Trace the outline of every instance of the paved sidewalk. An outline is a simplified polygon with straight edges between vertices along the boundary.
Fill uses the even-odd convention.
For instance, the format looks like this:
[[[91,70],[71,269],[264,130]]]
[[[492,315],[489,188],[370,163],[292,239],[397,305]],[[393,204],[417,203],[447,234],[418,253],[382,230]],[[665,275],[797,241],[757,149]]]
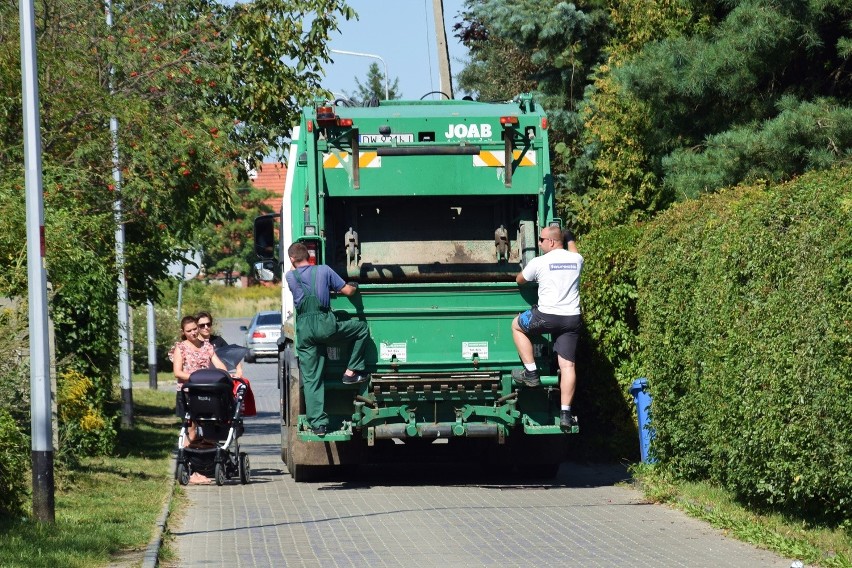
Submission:
[[[223,486],[188,486],[189,506],[176,526],[170,526],[179,558],[175,567],[216,566],[260,567],[265,566],[436,566],[459,567],[514,566],[653,567],[766,567],[789,568],[792,561],[725,537],[720,531],[667,507],[647,503],[639,492],[615,484],[627,476],[622,467],[563,464],[557,479],[546,483],[503,484],[478,480],[471,474],[444,467],[423,471],[429,466],[365,468],[352,480],[294,484],[280,458],[274,364],[251,365],[245,374],[252,377],[259,415],[246,421],[246,431],[240,442],[251,457],[253,482],[243,487],[237,480]]]

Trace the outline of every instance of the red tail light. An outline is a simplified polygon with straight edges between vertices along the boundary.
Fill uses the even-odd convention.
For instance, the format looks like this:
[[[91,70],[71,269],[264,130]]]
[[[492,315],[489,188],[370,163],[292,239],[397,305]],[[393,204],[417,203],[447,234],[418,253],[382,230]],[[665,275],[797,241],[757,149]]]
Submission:
[[[260,331],[255,331],[254,333],[253,331],[252,337],[253,339],[264,338],[266,337],[266,334],[264,332]]]
[[[548,120],[546,117],[542,117],[541,122],[541,124],[542,128],[546,130],[548,127]]]
[[[309,257],[308,260],[310,265],[317,265],[317,242],[313,241],[309,241],[305,243],[308,250]]]
[[[519,121],[518,122],[518,117],[514,116],[504,116],[500,117],[500,121],[501,125],[506,126],[514,126],[518,125]]]

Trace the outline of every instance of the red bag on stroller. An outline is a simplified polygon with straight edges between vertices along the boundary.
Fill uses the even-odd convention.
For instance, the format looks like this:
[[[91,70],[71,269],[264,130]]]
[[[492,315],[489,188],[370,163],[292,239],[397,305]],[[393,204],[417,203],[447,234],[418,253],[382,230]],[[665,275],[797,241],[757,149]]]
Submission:
[[[245,378],[233,377],[233,392],[235,397],[240,384],[245,384],[246,386],[242,403],[242,416],[248,417],[256,415],[256,405],[255,400],[249,379]]]

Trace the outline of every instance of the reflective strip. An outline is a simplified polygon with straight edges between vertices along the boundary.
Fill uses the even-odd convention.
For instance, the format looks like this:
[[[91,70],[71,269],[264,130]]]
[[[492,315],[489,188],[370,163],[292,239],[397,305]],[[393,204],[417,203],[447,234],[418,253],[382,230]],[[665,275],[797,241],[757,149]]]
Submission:
[[[328,169],[343,168],[349,163],[349,152],[344,151],[333,153],[323,153],[323,167]],[[381,157],[378,156],[376,151],[369,151],[365,152],[360,152],[359,159],[359,168],[377,168],[381,167]]]
[[[341,160],[348,161],[348,152],[342,152],[338,154],[323,153],[323,168],[339,168],[343,167]]]
[[[473,156],[473,165],[476,167],[504,167],[504,151],[481,151],[479,155]],[[521,166],[532,166],[536,164],[536,152],[526,152],[518,165]],[[513,150],[513,159],[516,160],[521,156],[521,150]]]

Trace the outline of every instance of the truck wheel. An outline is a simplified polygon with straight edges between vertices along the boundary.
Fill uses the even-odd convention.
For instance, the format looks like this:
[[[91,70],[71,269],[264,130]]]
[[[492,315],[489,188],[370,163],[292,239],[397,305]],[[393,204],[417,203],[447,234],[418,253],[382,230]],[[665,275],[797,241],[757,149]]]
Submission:
[[[327,470],[329,468],[321,466],[314,466],[298,464],[293,464],[290,473],[296,483],[306,482],[318,479],[320,473]]]
[[[286,464],[288,463],[288,450],[289,446],[288,427],[282,423],[281,428],[281,433],[280,456],[282,461]]]
[[[281,426],[281,435],[280,454],[282,462],[288,464],[288,452],[290,443],[289,438],[288,426],[282,423]]]
[[[306,466],[304,466],[293,464],[288,464],[288,469],[291,475],[295,482],[302,482],[306,480],[305,476],[306,472]]]
[[[300,464],[296,464],[294,460],[294,452],[288,447],[287,451],[285,451],[282,446],[282,455],[286,454],[286,459],[285,461],[288,471],[293,479],[298,482],[304,480],[304,466]],[[294,428],[291,433],[291,429],[288,425],[282,428],[282,435],[287,436],[288,440],[296,438],[297,435]],[[292,433],[293,438],[290,437]]]
[[[278,370],[280,409],[281,449],[281,459],[286,464],[288,460],[287,455],[290,445],[291,445],[288,427],[292,419],[289,415],[290,393],[290,375],[292,360],[292,347],[288,343],[279,355],[279,366]]]

